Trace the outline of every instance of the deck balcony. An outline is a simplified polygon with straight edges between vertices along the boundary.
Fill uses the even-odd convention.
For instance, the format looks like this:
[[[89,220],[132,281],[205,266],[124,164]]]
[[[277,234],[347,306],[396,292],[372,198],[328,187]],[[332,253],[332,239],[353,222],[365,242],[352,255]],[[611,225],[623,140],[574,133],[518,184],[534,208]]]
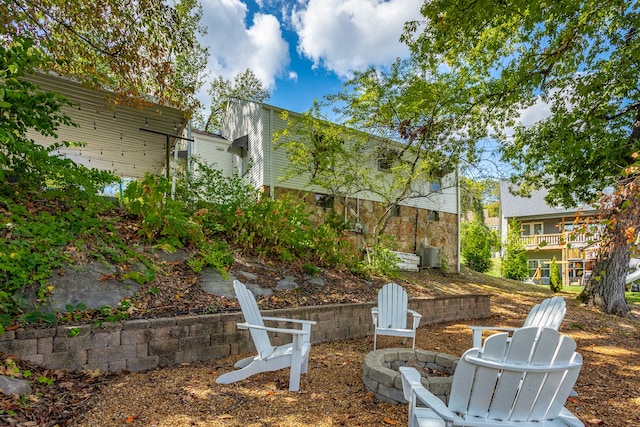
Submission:
[[[576,233],[557,233],[555,234],[540,234],[521,236],[519,240],[524,245],[526,250],[543,249],[552,250],[565,248],[569,244],[573,247],[582,247],[594,243],[594,236],[587,236],[586,234]]]

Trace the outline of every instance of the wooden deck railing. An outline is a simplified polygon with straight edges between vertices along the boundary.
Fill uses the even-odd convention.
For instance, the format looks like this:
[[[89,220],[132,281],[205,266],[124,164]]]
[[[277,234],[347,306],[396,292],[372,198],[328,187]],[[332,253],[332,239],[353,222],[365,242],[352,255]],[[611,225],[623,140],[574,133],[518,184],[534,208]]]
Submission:
[[[568,233],[564,234],[558,233],[556,234],[544,234],[521,236],[519,241],[526,247],[543,247],[548,246],[557,247],[561,247],[567,244],[587,243],[590,241],[585,234],[570,234]],[[592,241],[593,237],[591,237]]]

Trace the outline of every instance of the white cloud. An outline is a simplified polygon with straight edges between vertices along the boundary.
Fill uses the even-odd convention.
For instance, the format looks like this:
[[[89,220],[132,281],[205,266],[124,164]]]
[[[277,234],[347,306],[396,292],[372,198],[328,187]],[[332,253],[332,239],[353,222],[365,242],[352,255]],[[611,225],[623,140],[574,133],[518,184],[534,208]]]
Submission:
[[[539,98],[535,104],[521,111],[520,116],[518,121],[526,127],[530,127],[541,120],[551,115],[551,110],[550,105]]]
[[[289,45],[283,36],[279,21],[275,16],[267,14],[255,14],[252,22],[247,22],[247,7],[241,0],[202,0],[203,12],[202,23],[207,26],[207,34],[201,37],[201,42],[204,46],[208,46],[210,55],[208,62],[207,70],[210,79],[222,76],[227,79],[232,79],[238,73],[250,68],[266,88],[272,89],[275,85],[275,80],[277,76],[285,72],[290,60],[288,51]],[[205,84],[197,97],[206,104],[208,84]]]
[[[316,68],[322,66],[342,76],[348,75],[351,71],[371,65],[387,65],[397,57],[407,56],[408,48],[399,42],[404,23],[421,17],[419,11],[423,0],[309,0],[306,4],[302,1],[299,8],[294,7],[291,16],[293,26],[299,37],[298,52],[313,61]]]
[[[290,71],[288,75],[289,80],[296,81],[298,80],[298,76],[297,72],[293,71]]]

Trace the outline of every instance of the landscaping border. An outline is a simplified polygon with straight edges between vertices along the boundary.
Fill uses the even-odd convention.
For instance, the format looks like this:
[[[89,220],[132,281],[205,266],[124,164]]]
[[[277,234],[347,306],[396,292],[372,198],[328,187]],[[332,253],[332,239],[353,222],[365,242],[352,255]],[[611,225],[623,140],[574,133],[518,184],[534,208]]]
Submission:
[[[245,320],[240,312],[226,313],[165,318],[140,319],[104,324],[100,326],[87,325],[75,326],[65,325],[44,329],[21,329],[6,332],[0,336],[0,353],[12,355],[50,369],[62,369],[71,371],[98,370],[105,372],[141,371],[192,362],[223,358],[228,356],[255,352],[248,330],[237,330],[236,324]],[[371,310],[376,303],[338,304],[263,311],[267,316],[314,320],[318,323],[312,327],[312,342],[334,341],[366,337],[373,334]],[[420,326],[457,320],[487,318],[490,314],[490,295],[456,295],[427,298],[410,298],[409,307],[423,314]],[[284,344],[291,338],[286,334],[274,334],[271,339],[274,345]],[[277,327],[287,327],[285,322]]]

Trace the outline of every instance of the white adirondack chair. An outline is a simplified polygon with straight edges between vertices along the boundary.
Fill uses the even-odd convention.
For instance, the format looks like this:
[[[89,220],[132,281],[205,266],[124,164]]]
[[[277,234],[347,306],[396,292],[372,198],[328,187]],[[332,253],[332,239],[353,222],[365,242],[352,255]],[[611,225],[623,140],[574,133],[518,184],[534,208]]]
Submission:
[[[234,288],[245,319],[245,323],[238,323],[237,327],[241,329],[249,329],[255,347],[259,355],[246,358],[239,361],[234,365],[238,370],[223,374],[216,379],[216,383],[227,384],[239,381],[261,372],[274,371],[290,367],[289,391],[299,391],[300,375],[307,372],[308,360],[311,345],[310,341],[311,327],[315,321],[270,317],[263,317],[260,312],[254,296],[243,283],[234,279]],[[292,335],[292,343],[274,347],[269,338],[268,332]],[[288,329],[273,327],[265,327],[264,321],[296,323],[301,325],[301,329]]]
[[[581,427],[585,425],[564,406],[577,379],[582,363],[582,356],[575,352],[576,345],[573,339],[551,328],[526,327],[515,331],[510,345],[508,345],[508,333],[499,333],[486,338],[483,349],[473,348],[466,351],[460,360],[453,375],[448,405],[423,387],[418,371],[410,367],[400,367],[404,395],[409,404],[409,427],[489,426],[498,427],[557,427],[564,426]]]
[[[376,349],[377,339],[377,335],[383,335],[403,337],[407,338],[411,337],[413,340],[412,348],[415,348],[415,341],[416,329],[419,325],[422,315],[415,311],[408,308],[408,299],[406,291],[399,285],[395,283],[390,283],[383,286],[378,293],[378,306],[371,309],[372,316],[374,327],[374,350]],[[409,313],[413,317],[411,328],[407,328],[408,318]]]
[[[554,297],[546,299],[532,308],[524,322],[523,327],[533,326],[540,327],[549,327],[558,330],[563,320],[566,313],[566,304],[564,298],[555,295]],[[483,331],[491,331],[512,332],[518,328],[501,327],[469,326],[472,331],[472,347],[479,348],[482,344],[482,335]]]

